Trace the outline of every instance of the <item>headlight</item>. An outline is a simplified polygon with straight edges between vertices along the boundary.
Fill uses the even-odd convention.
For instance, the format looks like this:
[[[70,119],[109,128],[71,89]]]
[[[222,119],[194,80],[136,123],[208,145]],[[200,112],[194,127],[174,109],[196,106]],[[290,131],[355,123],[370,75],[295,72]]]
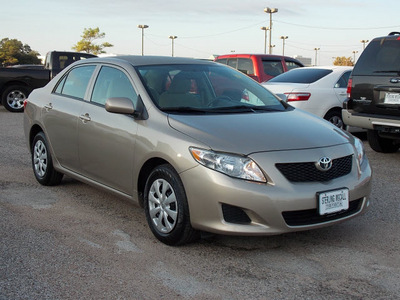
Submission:
[[[245,157],[222,153],[213,152],[213,151],[190,147],[189,150],[195,160],[199,163],[209,168],[227,175],[233,177],[248,180],[260,182],[265,182],[267,181],[262,171],[252,159]]]
[[[363,162],[365,154],[365,152],[362,141],[359,139],[355,137],[354,138],[354,144],[355,150],[360,167],[361,166]]]

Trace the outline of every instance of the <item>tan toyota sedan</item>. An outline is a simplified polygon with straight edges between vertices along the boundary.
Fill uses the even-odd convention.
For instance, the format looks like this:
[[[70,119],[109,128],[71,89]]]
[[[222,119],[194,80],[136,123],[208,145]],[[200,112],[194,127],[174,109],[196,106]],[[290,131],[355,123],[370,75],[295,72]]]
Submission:
[[[168,245],[179,245],[195,240],[201,231],[223,234],[242,235],[268,235],[317,228],[347,220],[364,212],[369,205],[368,198],[371,186],[371,169],[361,141],[350,134],[317,117],[289,105],[244,74],[229,67],[211,62],[184,58],[124,56],[120,57],[88,59],[72,64],[44,87],[33,91],[25,102],[24,127],[27,143],[31,152],[33,172],[38,182],[44,185],[60,184],[64,174],[132,200],[143,207],[150,228],[156,238]]]

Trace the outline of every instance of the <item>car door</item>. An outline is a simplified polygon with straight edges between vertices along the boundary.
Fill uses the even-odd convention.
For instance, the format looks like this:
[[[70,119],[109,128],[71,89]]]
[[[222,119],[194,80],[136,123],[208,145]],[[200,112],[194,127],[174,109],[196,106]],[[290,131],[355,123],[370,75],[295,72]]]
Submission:
[[[129,78],[125,71],[116,67],[108,66],[102,66],[95,81],[90,102],[85,103],[82,107],[78,129],[79,158],[83,175],[97,182],[113,188],[121,192],[128,194],[132,194],[132,173],[134,153],[134,148],[137,131],[137,124],[132,116],[107,112],[105,108],[105,103],[107,98],[116,97],[125,97],[131,99],[136,107],[137,95]]]
[[[78,117],[83,105],[88,85],[95,68],[95,65],[86,65],[71,69],[57,84],[48,101],[45,101],[42,113],[44,126],[49,143],[54,153],[55,158],[63,167],[76,172],[79,172],[78,146],[77,131]]]

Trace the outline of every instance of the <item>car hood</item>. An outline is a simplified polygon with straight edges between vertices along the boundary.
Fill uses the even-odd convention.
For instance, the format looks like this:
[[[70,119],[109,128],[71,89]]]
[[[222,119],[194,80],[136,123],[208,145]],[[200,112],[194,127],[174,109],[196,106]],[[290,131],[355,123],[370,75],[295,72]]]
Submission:
[[[295,109],[281,112],[211,115],[169,115],[168,117],[170,126],[176,130],[195,139],[216,151],[237,153],[246,155],[257,152],[285,150],[303,149],[332,146],[340,144],[348,143],[350,138],[348,134],[329,123],[306,112]]]

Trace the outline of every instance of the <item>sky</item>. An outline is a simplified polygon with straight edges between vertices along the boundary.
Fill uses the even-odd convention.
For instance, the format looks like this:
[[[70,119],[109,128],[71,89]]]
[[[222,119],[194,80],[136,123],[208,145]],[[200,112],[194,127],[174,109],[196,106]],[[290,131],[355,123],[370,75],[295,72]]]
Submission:
[[[169,36],[178,36],[174,41],[174,56],[208,58],[212,55],[235,53],[263,53],[265,36],[261,26],[269,26],[270,15],[264,12],[264,7],[278,8],[278,13],[272,14],[272,36],[273,54],[283,55],[283,41],[279,36],[286,36],[284,51],[287,56],[301,56],[311,58],[314,65],[317,57],[317,65],[331,65],[335,57],[349,57],[357,59],[363,48],[362,40],[371,40],[375,37],[387,35],[391,31],[400,31],[400,21],[398,14],[400,7],[400,0],[337,0],[333,1],[309,0],[290,1],[286,0],[267,1],[255,0],[108,0],[70,0],[66,1],[48,0],[0,0],[2,11],[0,22],[0,38],[18,39],[43,55],[52,50],[69,51],[80,40],[85,28],[98,28],[105,33],[105,38],[93,42],[99,44],[107,41],[115,46],[104,50],[109,54],[125,54],[141,55],[142,44],[141,31],[136,25],[143,24],[150,26],[144,32],[144,55],[156,55],[171,56],[172,41]]]

